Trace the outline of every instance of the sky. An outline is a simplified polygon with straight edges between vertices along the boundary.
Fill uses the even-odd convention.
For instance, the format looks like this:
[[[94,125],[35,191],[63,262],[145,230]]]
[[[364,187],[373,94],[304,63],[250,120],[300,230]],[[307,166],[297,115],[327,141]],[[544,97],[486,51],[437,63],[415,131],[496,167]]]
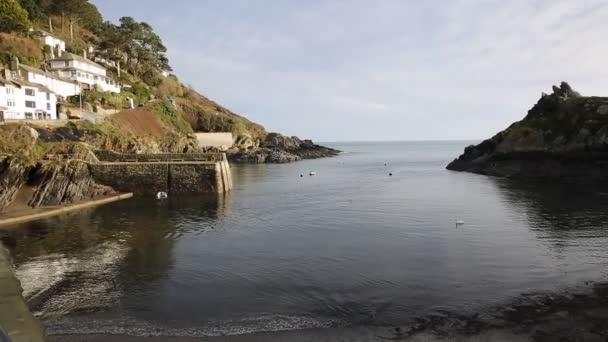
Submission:
[[[98,7],[105,19],[115,22],[122,16],[131,16],[152,25],[167,47],[171,65],[179,79],[222,105],[263,125],[269,130],[319,141],[458,140],[487,138],[523,117],[543,92],[551,92],[551,85],[566,81],[584,95],[608,96],[608,1],[576,0],[525,1],[493,0],[464,1],[370,0],[221,0],[92,0]]]

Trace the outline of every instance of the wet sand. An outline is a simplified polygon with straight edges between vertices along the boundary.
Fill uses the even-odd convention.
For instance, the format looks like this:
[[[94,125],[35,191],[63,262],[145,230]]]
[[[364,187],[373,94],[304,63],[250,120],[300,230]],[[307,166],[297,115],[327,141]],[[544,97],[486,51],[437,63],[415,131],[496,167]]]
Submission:
[[[227,342],[287,341],[300,342],[325,341],[348,341],[352,342],[369,341],[482,341],[608,341],[608,283],[594,283],[588,282],[583,287],[558,293],[531,293],[522,295],[513,301],[482,314],[464,315],[446,312],[418,319],[414,324],[401,327],[382,327],[366,326],[260,333],[231,336],[207,337],[175,337],[104,335],[58,335],[49,337],[50,342],[96,342],[107,341],[130,342],[150,341],[165,342],[185,342],[194,341]]]

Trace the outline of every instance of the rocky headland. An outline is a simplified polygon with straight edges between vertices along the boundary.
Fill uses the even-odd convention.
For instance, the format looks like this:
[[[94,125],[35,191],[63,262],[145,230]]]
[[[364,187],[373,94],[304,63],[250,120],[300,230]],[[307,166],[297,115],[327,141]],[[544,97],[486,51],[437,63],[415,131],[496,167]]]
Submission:
[[[290,137],[284,136],[278,133],[269,133],[263,141],[258,147],[245,150],[236,149],[228,153],[228,157],[230,161],[238,163],[284,163],[298,161],[304,159],[312,159],[336,156],[341,151],[315,144],[310,140],[303,140],[294,136]]]
[[[466,147],[463,154],[447,165],[447,169],[495,176],[512,177],[549,177],[553,178],[578,177],[604,178],[608,172],[608,97],[583,96],[572,89],[569,84],[562,82],[560,86],[553,86],[551,94],[543,94],[536,104],[529,110],[525,118],[479,144]]]

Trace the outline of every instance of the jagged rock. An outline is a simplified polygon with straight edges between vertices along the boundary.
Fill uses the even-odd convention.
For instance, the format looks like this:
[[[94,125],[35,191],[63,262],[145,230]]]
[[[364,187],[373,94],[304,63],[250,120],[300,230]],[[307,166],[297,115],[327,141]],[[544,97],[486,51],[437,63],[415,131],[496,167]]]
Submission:
[[[37,140],[39,136],[39,133],[33,128],[29,127],[29,131],[31,136],[33,140]]]
[[[33,195],[28,204],[35,208],[43,206],[50,206],[73,203],[98,197],[111,195],[116,193],[112,188],[95,183],[86,163],[76,160],[60,163],[43,163],[38,166],[30,177],[33,181],[36,187]]]
[[[264,142],[262,143],[262,147],[273,149],[288,150],[296,150],[300,148],[302,141],[297,137],[290,137],[284,136],[278,133],[269,133],[266,138]]]
[[[308,159],[328,157],[335,156],[341,152],[327,147],[314,144],[311,140],[302,140],[297,137],[287,137],[277,133],[269,133],[266,138],[262,143],[260,148],[250,149],[245,151],[233,150],[228,153],[228,157],[230,161],[238,163],[284,163]]]
[[[19,190],[27,181],[30,167],[25,165],[18,161],[13,159],[4,158],[0,160],[0,213],[13,202]]]
[[[236,137],[234,141],[234,147],[241,150],[247,150],[251,149],[258,148],[260,143],[258,140],[254,139],[252,135],[249,133],[244,133],[237,136]]]

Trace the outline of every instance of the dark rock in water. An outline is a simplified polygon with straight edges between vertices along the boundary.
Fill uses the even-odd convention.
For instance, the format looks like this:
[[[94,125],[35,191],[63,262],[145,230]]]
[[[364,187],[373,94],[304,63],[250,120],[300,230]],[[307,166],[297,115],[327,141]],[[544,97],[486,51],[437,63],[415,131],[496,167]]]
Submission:
[[[228,157],[231,162],[242,163],[284,163],[298,161],[304,159],[309,159],[329,157],[339,155],[340,151],[330,148],[314,144],[311,140],[302,140],[297,137],[288,137],[275,133],[269,133],[264,141],[262,142],[261,147],[244,151],[229,152]]]
[[[463,171],[489,175],[514,177],[605,177],[608,173],[608,115],[608,98],[600,97],[583,97],[563,81],[560,87],[554,86],[552,95],[543,94],[524,119],[511,125],[510,127],[479,144],[466,147],[464,153],[447,166],[448,170]]]

